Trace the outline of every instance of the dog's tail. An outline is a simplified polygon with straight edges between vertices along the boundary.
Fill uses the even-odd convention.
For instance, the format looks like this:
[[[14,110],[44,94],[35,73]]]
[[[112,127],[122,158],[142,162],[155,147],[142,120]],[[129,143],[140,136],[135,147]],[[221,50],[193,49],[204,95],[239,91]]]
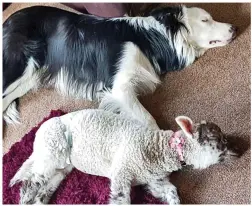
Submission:
[[[11,187],[17,183],[23,181],[30,179],[32,175],[32,168],[34,161],[33,155],[31,155],[23,164],[15,175],[11,180],[9,186]]]

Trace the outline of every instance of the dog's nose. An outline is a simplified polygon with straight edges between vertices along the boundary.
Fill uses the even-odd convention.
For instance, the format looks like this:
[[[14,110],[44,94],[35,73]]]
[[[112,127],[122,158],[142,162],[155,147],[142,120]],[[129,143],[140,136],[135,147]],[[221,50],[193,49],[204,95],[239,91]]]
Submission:
[[[236,26],[232,25],[231,26],[229,30],[230,33],[236,33],[238,29]]]

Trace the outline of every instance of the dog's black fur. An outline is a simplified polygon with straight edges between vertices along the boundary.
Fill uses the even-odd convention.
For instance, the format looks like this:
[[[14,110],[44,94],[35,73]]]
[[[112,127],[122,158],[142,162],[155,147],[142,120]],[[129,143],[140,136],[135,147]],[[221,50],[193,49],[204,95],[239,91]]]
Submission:
[[[95,86],[97,82],[103,82],[106,88],[112,87],[112,79],[117,71],[116,63],[121,59],[124,42],[132,42],[137,45],[150,61],[158,74],[162,74],[172,70],[178,70],[184,68],[186,63],[183,57],[178,57],[172,46],[165,36],[157,30],[142,28],[136,29],[126,21],[113,20],[87,15],[80,15],[66,11],[51,7],[36,6],[21,10],[15,13],[7,19],[3,26],[3,92],[12,83],[23,75],[29,57],[33,57],[38,64],[37,70],[44,66],[48,68],[41,79],[42,85],[57,75],[61,68],[65,68],[72,79],[80,84],[84,82],[91,87],[95,96],[96,91]],[[177,7],[164,8],[153,11],[149,14],[171,31],[171,38],[173,38],[181,27],[186,27],[178,20],[182,13],[182,7]],[[155,58],[159,67],[151,61]]]

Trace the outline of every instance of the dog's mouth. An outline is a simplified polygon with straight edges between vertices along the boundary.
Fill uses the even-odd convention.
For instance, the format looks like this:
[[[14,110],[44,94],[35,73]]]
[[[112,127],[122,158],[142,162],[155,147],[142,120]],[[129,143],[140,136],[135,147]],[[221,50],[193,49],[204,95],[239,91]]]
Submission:
[[[212,44],[214,44],[219,43],[223,41],[220,40],[213,40],[209,41],[210,46]]]
[[[227,40],[222,41],[220,40],[213,40],[209,41],[209,44],[212,45],[219,43],[223,43],[221,42],[226,43],[224,42],[229,43],[230,43],[236,38],[237,34],[236,32],[233,32],[232,37]]]
[[[219,43],[223,43],[221,42],[226,43],[224,42],[229,43],[231,43],[236,37],[236,35],[233,35],[231,38],[225,41],[217,40],[213,40],[209,41],[209,44],[212,45]]]

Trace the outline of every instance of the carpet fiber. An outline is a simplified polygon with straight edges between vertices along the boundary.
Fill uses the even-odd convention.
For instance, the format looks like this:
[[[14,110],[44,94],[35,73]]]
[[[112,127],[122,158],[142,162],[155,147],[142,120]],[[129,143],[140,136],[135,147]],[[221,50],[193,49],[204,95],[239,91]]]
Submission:
[[[53,196],[50,202],[52,204],[108,204],[109,194],[110,191],[109,186],[109,180],[108,178],[85,174],[75,169],[74,169],[61,184],[58,189]],[[21,183],[16,185],[11,188],[8,186],[12,177],[13,177],[22,164],[31,154],[33,150],[33,143],[35,136],[36,132],[41,124],[40,122],[39,126],[35,127],[27,134],[23,137],[21,141],[14,144],[8,153],[4,155],[3,160],[3,204],[18,204],[20,196],[20,189]],[[138,186],[132,189],[131,198],[133,204],[160,204],[160,202],[145,191],[143,187]],[[45,118],[42,122],[43,122],[53,117],[60,116],[64,114],[62,111],[58,110],[56,111],[52,111],[49,117]]]
[[[216,165],[206,170],[198,171],[188,169],[184,171],[172,174],[171,180],[178,188],[183,203],[188,204],[249,204],[251,191],[250,180],[250,150],[250,143],[251,139],[250,130],[250,39],[251,32],[250,19],[250,3],[214,3],[198,4],[189,4],[206,9],[217,21],[228,22],[236,25],[239,29],[239,36],[229,45],[221,48],[211,49],[191,66],[182,71],[169,73],[162,78],[163,82],[154,94],[141,99],[144,105],[151,113],[155,118],[162,129],[170,129],[175,130],[178,128],[173,119],[178,115],[187,115],[192,118],[195,122],[205,119],[217,123],[228,135],[233,137],[234,140],[244,153],[240,159],[227,165]],[[5,126],[4,131],[3,147],[5,154],[14,142],[19,141],[28,131],[42,120],[51,110],[60,109],[67,112],[75,111],[80,109],[97,107],[97,103],[80,100],[74,100],[70,98],[63,97],[52,90],[46,89],[42,89],[35,93],[31,92],[20,99],[20,107],[22,125],[16,126]],[[9,6],[4,13],[4,19],[17,10],[35,4],[18,4],[17,3]],[[49,5],[72,10],[60,4],[51,4]]]

